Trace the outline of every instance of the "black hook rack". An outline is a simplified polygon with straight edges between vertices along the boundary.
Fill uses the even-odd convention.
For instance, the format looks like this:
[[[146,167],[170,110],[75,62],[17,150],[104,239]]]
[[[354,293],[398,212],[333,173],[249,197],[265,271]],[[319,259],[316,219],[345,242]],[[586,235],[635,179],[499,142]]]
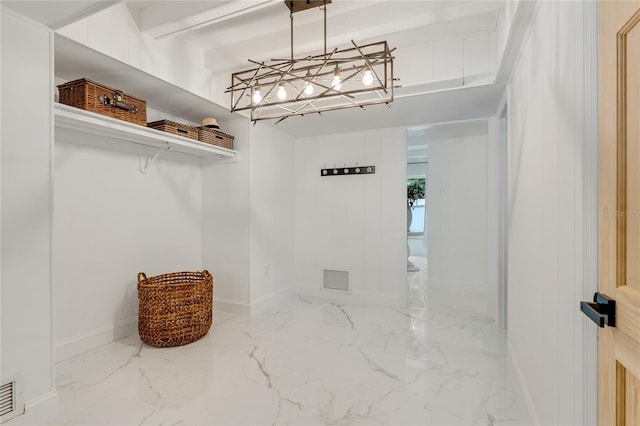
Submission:
[[[335,176],[354,175],[375,174],[375,166],[356,166],[354,167],[341,167],[325,168],[321,169],[321,176]]]

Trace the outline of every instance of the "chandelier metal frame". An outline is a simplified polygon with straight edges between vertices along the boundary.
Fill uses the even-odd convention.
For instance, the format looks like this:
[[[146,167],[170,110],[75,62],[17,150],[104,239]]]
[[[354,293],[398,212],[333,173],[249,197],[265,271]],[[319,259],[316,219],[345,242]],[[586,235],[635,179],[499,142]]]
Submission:
[[[250,121],[278,119],[276,124],[289,117],[356,107],[363,108],[368,105],[393,103],[395,83],[392,54],[395,49],[390,49],[387,41],[383,41],[360,45],[351,39],[352,46],[327,52],[327,6],[332,0],[289,0],[285,2],[290,11],[291,33],[291,58],[260,62],[249,59],[256,67],[231,74],[231,83],[226,92],[231,94],[231,112],[250,111]],[[324,53],[294,59],[293,48],[293,19],[294,13],[319,6],[324,15]]]

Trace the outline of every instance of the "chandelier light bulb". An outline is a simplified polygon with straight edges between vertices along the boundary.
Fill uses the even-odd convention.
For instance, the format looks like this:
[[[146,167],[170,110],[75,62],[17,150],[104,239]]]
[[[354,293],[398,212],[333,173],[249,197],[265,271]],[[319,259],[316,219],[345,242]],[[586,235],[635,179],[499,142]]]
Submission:
[[[305,78],[306,83],[304,89],[304,91],[305,95],[310,96],[312,95],[314,91],[314,87],[312,83],[312,78],[311,74],[309,70],[308,69]]]
[[[372,85],[373,81],[373,76],[371,70],[366,70],[362,78],[362,83],[367,87]]]
[[[307,82],[305,87],[304,90],[305,95],[310,96],[314,93],[314,87],[312,83],[311,82]]]
[[[287,93],[285,87],[283,83],[281,83],[277,92],[277,98],[282,101],[286,100],[287,98]]]
[[[260,92],[260,88],[256,87],[254,90],[252,98],[254,104],[258,104],[261,102],[262,98],[262,96]]]
[[[334,73],[331,86],[336,90],[341,90],[342,86],[341,78],[340,74],[340,70],[337,64],[334,71]]]

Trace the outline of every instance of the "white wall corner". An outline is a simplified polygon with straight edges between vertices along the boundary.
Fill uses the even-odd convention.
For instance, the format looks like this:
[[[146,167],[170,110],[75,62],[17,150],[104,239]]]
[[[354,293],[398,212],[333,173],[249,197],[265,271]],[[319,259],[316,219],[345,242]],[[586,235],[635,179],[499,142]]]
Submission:
[[[99,329],[93,330],[61,341],[56,344],[55,351],[55,361],[60,362],[87,351],[120,339],[136,334],[138,331],[137,327],[138,319],[133,317]]]
[[[252,317],[263,313],[287,300],[287,299],[296,294],[296,289],[292,286],[280,290],[269,295],[265,296],[254,302],[250,303],[250,312],[249,312]]]
[[[493,117],[488,119],[487,168],[487,193],[488,197],[487,204],[487,217],[488,221],[487,226],[487,279],[489,298],[489,311],[496,324],[499,320],[498,285],[499,257],[499,225],[500,199],[499,195],[500,181],[500,150],[498,122],[498,117]]]
[[[532,398],[530,394],[515,353],[510,340],[507,343],[508,357],[516,374],[516,377],[519,385],[521,396],[522,394],[531,422],[531,426],[541,426]]]
[[[575,49],[584,53],[578,59],[578,69],[582,69],[584,74],[582,81],[576,81],[580,85],[575,91],[583,95],[575,101],[583,106],[582,121],[575,124],[582,129],[582,167],[575,171],[580,173],[576,178],[576,182],[582,185],[582,197],[576,198],[583,203],[575,207],[576,215],[581,215],[583,227],[580,241],[582,245],[582,260],[577,266],[583,269],[576,274],[582,278],[576,281],[576,298],[580,300],[589,300],[598,287],[598,179],[599,163],[598,152],[599,146],[598,107],[598,53],[599,7],[598,2],[581,2],[582,14],[579,18],[582,24],[582,49]],[[597,341],[598,328],[578,314],[579,324],[575,327],[576,335],[581,335],[581,339],[577,339],[576,352],[582,355],[582,371],[575,371],[575,388],[583,390],[576,403],[576,422],[585,425],[597,425],[597,419]]]
[[[515,2],[506,2],[516,4],[516,8],[513,14],[512,20],[507,29],[508,33],[506,40],[506,44],[500,57],[496,74],[496,82],[510,82],[513,76],[513,72],[517,67],[522,53],[523,47],[526,43],[535,23],[540,6],[544,0],[522,0]]]
[[[215,322],[215,314],[216,310],[218,310],[229,313],[244,315],[249,315],[251,312],[251,308],[250,304],[244,301],[222,298],[217,297],[214,295],[213,309],[214,311],[214,324]]]

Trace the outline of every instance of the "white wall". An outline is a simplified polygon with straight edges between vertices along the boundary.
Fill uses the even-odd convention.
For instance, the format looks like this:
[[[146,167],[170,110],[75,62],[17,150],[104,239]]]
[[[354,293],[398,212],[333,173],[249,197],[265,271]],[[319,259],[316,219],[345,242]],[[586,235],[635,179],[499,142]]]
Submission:
[[[428,285],[459,286],[476,286],[486,290],[488,285],[487,256],[488,235],[487,204],[488,185],[487,174],[487,121],[479,121],[439,126],[427,130],[427,137],[429,148],[429,162],[427,183],[428,247],[429,266],[428,271]]]
[[[53,390],[52,329],[50,254],[50,158],[51,142],[49,134],[51,121],[50,104],[50,40],[48,30],[24,20],[3,8],[1,19],[1,104],[2,120],[1,137],[2,144],[1,161],[1,280],[1,375],[2,383],[21,373],[22,398],[28,404]]]
[[[249,185],[250,202],[249,207],[250,223],[250,298],[253,314],[265,309],[293,290],[294,244],[294,210],[295,172],[294,139],[268,124],[260,123],[250,128]]]
[[[425,42],[417,37],[412,45],[399,46],[394,65],[394,75],[401,76],[403,87],[424,86],[424,90],[434,90],[488,83],[493,80],[495,71],[494,63],[495,49],[493,38],[493,33],[486,32],[467,37]]]
[[[249,122],[245,120],[235,120],[223,124],[224,131],[235,136],[234,149],[239,152],[238,160],[227,164],[203,165],[202,182],[203,267],[209,269],[214,276],[214,308],[234,312],[249,313],[250,300],[249,279]]]
[[[203,264],[214,272],[216,306],[222,310],[245,313],[254,315],[276,303],[292,289],[294,202],[294,139],[265,123],[252,126],[248,120],[235,120],[223,124],[224,129],[235,136],[234,147],[240,153],[237,162],[205,166],[203,172]]]
[[[138,154],[64,142],[71,136],[61,131],[55,142],[54,265],[55,269],[56,359],[61,360],[100,345],[137,332],[137,272],[144,272],[149,276],[172,272],[201,269],[202,238],[201,233],[201,192],[202,180],[200,164],[160,156],[153,164],[148,174],[139,172],[139,158]]]
[[[396,305],[406,303],[406,130],[399,128],[388,129],[303,138],[296,140],[295,153],[296,206],[295,213],[295,280],[299,292],[338,297],[340,293],[323,292],[323,269],[349,270],[351,299],[377,303]],[[338,166],[376,165],[376,175],[320,177],[322,166],[332,167],[334,163]]]
[[[581,400],[583,389],[582,316],[578,309],[582,285],[582,158],[584,125],[582,95],[584,90],[582,2],[559,2],[543,1],[531,33],[525,44],[510,87],[509,108],[509,206],[508,317],[510,346],[528,393],[535,417],[544,425],[583,425]],[[594,86],[585,90],[597,90]]]

